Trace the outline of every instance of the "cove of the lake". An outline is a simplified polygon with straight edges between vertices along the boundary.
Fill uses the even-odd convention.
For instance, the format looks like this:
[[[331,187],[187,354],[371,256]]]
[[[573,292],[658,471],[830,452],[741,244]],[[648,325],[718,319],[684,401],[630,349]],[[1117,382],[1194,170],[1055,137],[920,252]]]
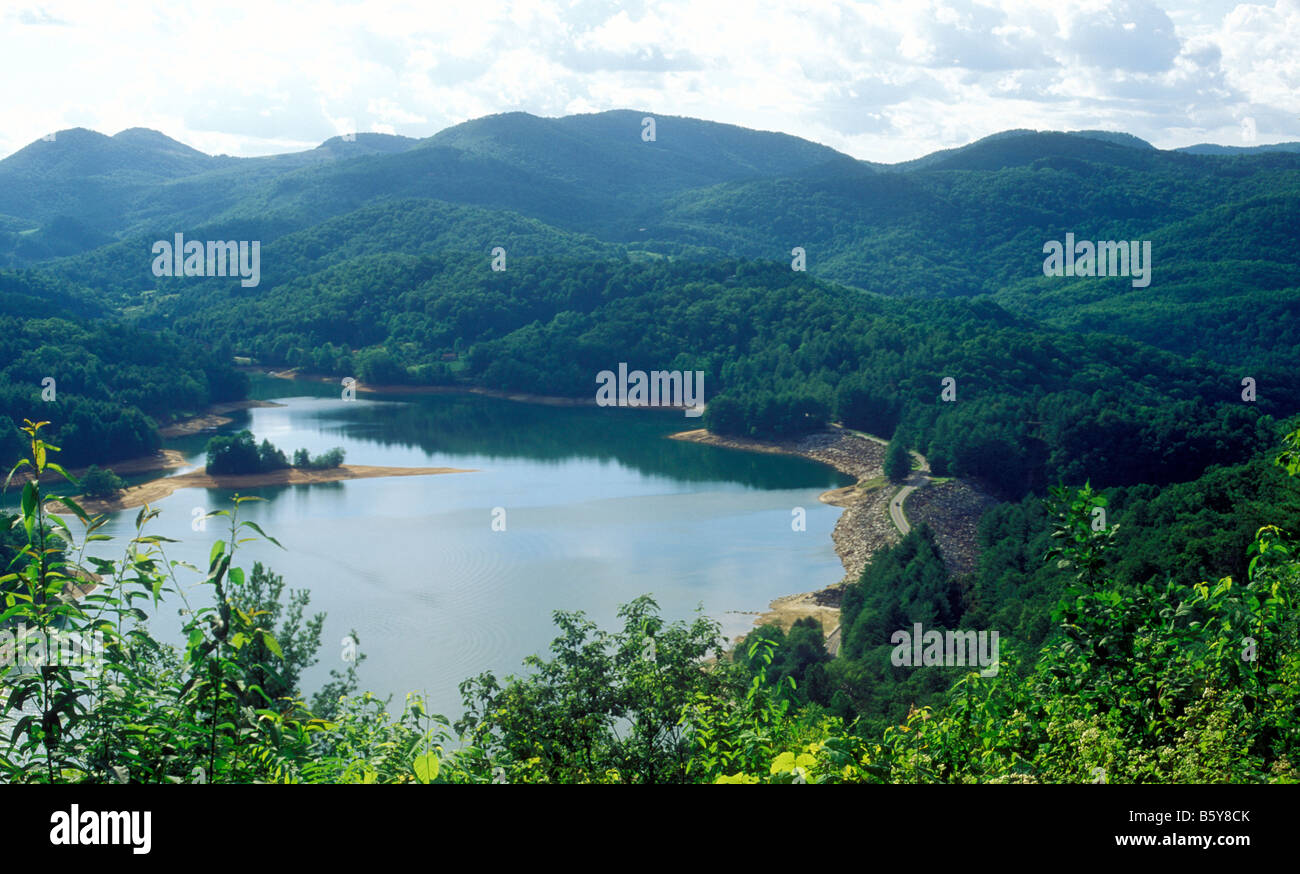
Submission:
[[[520,673],[524,656],[545,653],[554,635],[553,610],[581,610],[604,628],[615,629],[618,606],[649,593],[669,620],[691,618],[697,608],[720,622],[728,638],[745,632],[773,598],[834,583],[844,573],[829,536],[841,510],[818,502],[819,493],[852,481],[830,468],[801,458],[743,452],[665,438],[673,432],[699,427],[699,421],[671,411],[533,405],[469,394],[340,397],[339,390],[325,385],[258,377],[253,396],[283,404],[242,412],[223,432],[246,428],[290,454],[303,446],[315,454],[340,446],[349,464],[469,468],[475,472],[252,489],[247,492],[267,500],[242,504],[241,517],[253,520],[285,547],[260,542],[243,545],[235,564],[249,570],[259,560],[284,577],[287,588],[310,591],[309,613],[327,613],[319,663],[301,677],[308,698],[343,662],[342,639],[355,629],[366,658],[359,668],[361,686],[401,702],[407,691],[423,691],[432,710],[457,719],[462,713],[458,684],[479,672]],[[150,531],[181,541],[167,546],[167,557],[205,568],[212,540],[226,536],[224,519],[209,520],[204,531],[192,531],[193,509],[231,507],[230,492],[185,488],[162,500]],[[119,557],[122,544],[132,536],[137,509],[116,512],[103,531],[114,538],[94,551],[104,557]],[[179,642],[178,597],[169,596],[153,621],[158,636]],[[199,466],[209,433],[167,442]],[[193,572],[179,571],[193,602],[205,603],[212,597]],[[806,510],[806,531],[793,530],[792,510]]]

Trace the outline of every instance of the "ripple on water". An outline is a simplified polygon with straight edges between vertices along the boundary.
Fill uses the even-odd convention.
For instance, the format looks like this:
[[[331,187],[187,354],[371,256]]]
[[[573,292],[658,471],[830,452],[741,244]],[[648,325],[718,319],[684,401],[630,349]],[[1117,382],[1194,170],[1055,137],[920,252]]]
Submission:
[[[535,532],[499,532],[492,535],[427,539],[419,552],[406,553],[402,569],[346,567],[347,573],[366,586],[360,598],[350,598],[346,627],[356,627],[371,659],[366,666],[401,676],[420,676],[424,681],[453,689],[463,679],[500,666],[512,670],[519,667],[518,633],[523,608],[508,590],[523,578],[525,565],[558,551],[554,539]]]

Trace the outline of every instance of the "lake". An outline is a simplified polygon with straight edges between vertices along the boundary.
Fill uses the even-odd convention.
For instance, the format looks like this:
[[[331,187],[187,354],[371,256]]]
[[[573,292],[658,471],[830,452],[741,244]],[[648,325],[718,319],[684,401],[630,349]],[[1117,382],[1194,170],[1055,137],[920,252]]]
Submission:
[[[284,405],[250,410],[221,431],[248,429],[290,454],[302,446],[316,454],[337,446],[346,449],[346,463],[394,466],[474,468],[476,472],[249,490],[267,501],[242,504],[240,517],[252,519],[285,547],[260,542],[242,547],[235,563],[249,571],[256,559],[284,577],[288,588],[310,590],[310,612],[327,612],[319,663],[302,677],[308,696],[342,663],[342,638],[355,628],[366,660],[360,667],[361,688],[392,695],[397,709],[408,690],[424,691],[434,712],[460,717],[459,682],[483,671],[520,673],[524,656],[545,652],[555,633],[551,612],[581,610],[604,628],[614,629],[617,607],[642,594],[652,594],[667,619],[689,619],[697,608],[720,621],[729,638],[750,628],[754,617],[738,611],[765,611],[774,597],[823,587],[843,575],[829,535],[841,510],[819,503],[818,494],[851,481],[828,467],[801,458],[743,452],[666,439],[667,434],[700,426],[679,411],[532,405],[468,394],[360,398],[346,403],[328,386],[258,377],[253,394]],[[162,511],[149,530],[183,542],[168,545],[168,557],[206,568],[208,551],[227,520],[210,520],[204,532],[191,531],[192,510],[231,507],[229,492],[187,488],[154,505]],[[116,546],[95,551],[116,558],[139,510],[117,512],[105,530]],[[154,625],[159,635],[179,640],[178,598],[171,596]],[[166,443],[200,466],[209,433]],[[794,507],[806,509],[806,531],[791,530]],[[199,588],[192,597],[206,604],[212,590]],[[494,511],[506,530],[493,530]]]

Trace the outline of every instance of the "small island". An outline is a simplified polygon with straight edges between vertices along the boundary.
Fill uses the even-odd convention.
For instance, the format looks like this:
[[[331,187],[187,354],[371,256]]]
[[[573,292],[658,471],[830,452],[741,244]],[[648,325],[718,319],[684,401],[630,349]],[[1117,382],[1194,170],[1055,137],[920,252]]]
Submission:
[[[290,468],[301,470],[329,470],[341,467],[346,451],[337,447],[321,455],[313,457],[305,447],[295,451],[291,464],[283,451],[264,439],[260,446],[256,444],[252,433],[246,429],[232,435],[214,436],[207,444],[206,472],[213,476],[269,473]]]
[[[128,509],[154,503],[182,489],[193,488],[236,490],[281,485],[306,485],[367,478],[432,475],[475,472],[474,470],[445,467],[395,467],[343,464],[345,450],[336,448],[314,457],[305,449],[295,450],[292,464],[282,451],[265,439],[259,446],[248,430],[232,435],[220,435],[209,440],[205,469],[157,479],[125,489],[111,487],[121,483],[101,482],[103,477],[96,477],[94,494],[83,485],[83,493],[77,501],[85,511],[92,514]]]

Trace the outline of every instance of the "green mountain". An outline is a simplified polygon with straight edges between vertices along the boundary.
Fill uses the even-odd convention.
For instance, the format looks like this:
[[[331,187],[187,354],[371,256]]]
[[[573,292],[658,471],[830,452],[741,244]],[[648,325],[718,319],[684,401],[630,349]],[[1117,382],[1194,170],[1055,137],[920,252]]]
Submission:
[[[134,129],[111,138],[83,130],[61,132],[51,144],[40,140],[0,162],[0,212],[28,234],[59,217],[72,218],[99,233],[122,239],[140,234],[157,239],[198,226],[233,226],[264,241],[350,211],[375,198],[424,198],[513,211],[571,230],[629,237],[632,216],[665,194],[724,181],[795,172],[838,156],[833,150],[790,136],[683,118],[657,117],[660,133],[653,143],[641,140],[641,112],[620,111],[549,120],[522,113],[491,116],[453,127],[425,140],[362,133],[346,140],[339,136],[308,152],[250,159],[206,156],[154,132]],[[0,253],[12,265],[29,264],[101,245],[102,239],[80,240],[73,235],[39,247],[12,234],[0,238]]]
[[[1291,153],[1300,152],[1300,143],[1294,142],[1284,142],[1275,144],[1252,146],[1232,146],[1204,143],[1180,148],[1175,150],[1192,154],[1229,155],[1256,154],[1268,152],[1287,152]]]
[[[1100,412],[1110,401],[1105,381],[1048,380],[1060,359],[1128,383],[1150,384],[1133,360],[1167,375],[1128,412],[1127,440],[1143,418],[1171,430],[1155,409],[1180,409],[1187,430],[1233,398],[1244,375],[1260,384],[1259,412],[1285,417],[1298,408],[1284,375],[1300,355],[1293,235],[1300,192],[1300,156],[1277,151],[1215,156],[1160,150],[1126,133],[1009,131],[900,165],[872,165],[795,137],[670,116],[655,116],[655,137],[642,139],[644,112],[620,111],[551,119],[513,112],[469,121],[424,140],[362,134],[291,155],[249,159],[204,156],[152,132],[135,130],[110,138],[82,131],[31,146],[0,163],[0,173],[71,192],[99,185],[99,211],[86,220],[12,195],[0,236],[8,260],[89,288],[95,304],[153,330],[176,330],[211,349],[221,345],[263,361],[391,382],[459,382],[577,395],[590,391],[588,370],[627,347],[660,361],[704,361],[714,391],[736,400],[736,427],[772,429],[777,406],[817,402],[830,414],[855,391],[874,400],[878,425],[903,428],[959,471],[993,476],[1010,493],[1039,487],[1054,474],[1083,475],[1097,448],[1065,426],[997,426],[993,410],[1042,424],[1072,391],[1094,397],[1078,410]],[[260,240],[261,283],[252,289],[229,277],[153,277],[150,246],[179,232],[190,240]],[[1151,284],[1136,288],[1130,277],[1045,277],[1044,244],[1070,233],[1079,239],[1151,241]],[[943,411],[910,396],[956,368],[1013,407]],[[997,435],[981,460],[954,457],[957,421]],[[1159,481],[1187,479],[1209,462],[1199,450],[1177,468],[1133,450]],[[990,472],[995,446],[1014,446],[1014,475]],[[774,302],[793,280],[804,309],[790,314]],[[488,265],[495,247],[505,249],[510,267],[498,275]],[[1113,481],[1136,482],[1144,468],[1133,461]],[[789,270],[796,249],[804,251],[809,277]],[[730,319],[718,321],[717,310],[736,291]],[[909,342],[863,341],[889,330]],[[940,306],[948,298],[976,298],[970,305]],[[718,331],[699,332],[682,312]],[[961,325],[953,335],[939,317]]]

